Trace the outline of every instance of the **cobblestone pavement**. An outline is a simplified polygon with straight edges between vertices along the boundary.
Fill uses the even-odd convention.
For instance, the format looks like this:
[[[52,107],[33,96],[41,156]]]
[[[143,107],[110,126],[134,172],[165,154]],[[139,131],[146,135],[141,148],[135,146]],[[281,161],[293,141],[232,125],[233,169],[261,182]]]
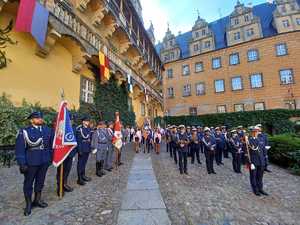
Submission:
[[[153,167],[155,171],[164,201],[167,207],[168,213],[173,225],[277,225],[300,225],[300,177],[292,175],[287,171],[273,165],[269,168],[274,172],[265,174],[264,181],[265,190],[271,195],[268,197],[257,197],[250,191],[248,171],[243,168],[243,174],[235,174],[232,169],[231,160],[225,159],[225,165],[220,167],[214,166],[218,175],[207,175],[205,167],[205,160],[203,155],[201,155],[202,165],[194,165],[188,164],[189,176],[184,175],[180,175],[174,161],[170,159],[169,153],[166,153],[165,146],[162,146],[162,150],[160,155],[152,155]]]
[[[128,145],[122,155],[122,160],[125,164],[120,167],[119,171],[115,170],[101,178],[95,176],[95,156],[91,155],[89,160],[87,173],[93,180],[84,186],[78,186],[76,183],[77,178],[76,173],[76,164],[74,163],[69,179],[71,185],[75,190],[71,193],[67,193],[63,199],[59,200],[55,193],[56,185],[55,177],[56,171],[53,167],[50,168],[47,175],[45,186],[43,193],[44,200],[50,205],[45,209],[33,209],[32,215],[28,217],[23,217],[23,208],[25,204],[22,191],[23,176],[19,173],[17,165],[10,168],[0,168],[0,225],[18,225],[22,224],[41,225],[100,225],[115,225],[117,221],[118,212],[121,205],[122,196],[126,187],[129,170],[135,153],[133,152],[132,147]]]

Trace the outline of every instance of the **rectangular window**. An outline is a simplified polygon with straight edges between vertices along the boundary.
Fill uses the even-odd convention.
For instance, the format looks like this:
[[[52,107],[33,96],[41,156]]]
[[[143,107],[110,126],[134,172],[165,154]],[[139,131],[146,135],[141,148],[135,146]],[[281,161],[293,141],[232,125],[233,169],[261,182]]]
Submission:
[[[195,71],[196,73],[201,72],[205,69],[203,67],[203,62],[199,62],[195,63]]]
[[[250,78],[251,88],[259,88],[263,87],[263,81],[262,74],[261,74],[257,73],[259,74],[254,74],[250,75]]]
[[[183,97],[186,97],[191,96],[191,84],[186,84],[188,85],[184,85],[183,88]]]
[[[217,113],[226,113],[227,112],[226,105],[218,105],[217,108]]]
[[[259,56],[258,50],[254,49],[250,49],[252,50],[249,50],[247,54],[248,58],[248,62],[257,61]]]
[[[265,110],[265,106],[264,102],[257,102],[259,103],[255,103],[254,106],[254,110],[257,111],[261,110]]]
[[[210,48],[211,46],[211,42],[209,41],[205,41],[204,44],[205,49],[206,48]]]
[[[247,37],[250,37],[254,35],[254,29],[252,28],[248,29],[247,28],[246,33]]]
[[[169,98],[173,98],[174,96],[174,91],[173,87],[171,87],[167,89],[167,92],[169,93],[167,93]]]
[[[81,79],[81,101],[86,103],[90,103],[90,104],[94,103],[94,85],[93,81],[83,77]]]
[[[245,22],[249,22],[249,15],[245,15],[244,18]]]
[[[283,23],[283,27],[288,28],[290,25],[289,20],[283,20],[282,23]]]
[[[215,80],[215,92],[217,93],[224,92],[225,91],[225,87],[224,80]]]
[[[190,70],[189,65],[183,65],[182,68],[182,72],[183,76],[186,76],[190,74]]]
[[[241,36],[240,38],[240,32],[236,32],[235,34],[234,32],[234,40],[240,40]]]
[[[276,55],[278,56],[282,56],[287,55],[288,51],[287,50],[287,45],[284,43],[280,43],[282,44],[277,44],[276,47]]]
[[[239,20],[240,19],[236,18],[234,20],[234,25],[238,25],[239,24]]]
[[[294,100],[288,100],[284,101],[285,108],[291,110],[295,110],[296,108],[296,101]]]
[[[230,60],[230,65],[236,65],[240,63],[239,58],[239,53],[235,53],[230,55],[230,59],[229,62]]]
[[[244,111],[244,104],[235,104],[234,107],[234,111],[236,112],[240,112]]]
[[[231,79],[232,89],[233,91],[238,90],[242,90],[243,88],[242,82],[242,78],[240,76],[238,77],[234,77]]]
[[[141,116],[145,116],[145,104],[143,103],[141,103]]]
[[[199,33],[197,32],[195,32],[196,39],[197,38],[199,37]]]
[[[205,88],[205,83],[201,82],[201,83],[196,84],[196,95],[198,96],[205,95],[205,91],[206,93]]]
[[[213,58],[212,61],[212,67],[213,69],[217,69],[221,68],[221,57],[216,57],[218,58]]]
[[[204,28],[202,31],[202,36],[205,36],[206,34],[206,30]]]
[[[299,25],[300,25],[300,18],[296,18],[296,24]]]
[[[199,49],[199,45],[198,44],[194,44],[194,51],[198,51]]]
[[[190,115],[192,116],[196,116],[197,114],[197,108],[195,107],[190,107],[189,110]]]
[[[167,69],[167,78],[169,79],[173,78],[173,69]]]
[[[280,70],[280,78],[281,84],[290,84],[294,83],[293,73],[292,69],[282,69],[284,70]]]
[[[170,55],[170,59],[173,60],[175,58],[174,53],[175,52],[171,52]]]

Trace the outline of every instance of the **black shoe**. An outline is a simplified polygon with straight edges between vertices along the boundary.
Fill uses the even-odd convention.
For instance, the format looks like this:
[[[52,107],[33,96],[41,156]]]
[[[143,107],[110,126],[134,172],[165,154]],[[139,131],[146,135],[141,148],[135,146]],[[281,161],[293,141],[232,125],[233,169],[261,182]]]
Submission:
[[[81,177],[77,180],[77,184],[82,186],[86,184]]]
[[[222,162],[219,163],[222,165],[224,165],[224,163]]]
[[[122,161],[121,163],[120,161],[118,165],[120,166],[123,165]]]
[[[187,171],[183,173],[187,174],[185,175],[189,175]]]
[[[254,193],[256,196],[260,196],[262,195],[258,192],[254,192]]]
[[[73,188],[66,184],[65,183],[64,187],[63,187],[65,192],[72,192],[73,190]]]
[[[29,216],[31,214],[32,204],[31,197],[25,197],[26,205],[24,211],[24,216]]]
[[[202,165],[202,163],[200,162],[197,163],[200,165]]]
[[[86,182],[92,181],[91,180],[91,178],[84,175],[82,175],[82,180]]]
[[[208,172],[208,174],[211,174],[211,172]]]
[[[214,171],[211,173],[216,174],[216,172]]]
[[[272,171],[266,168],[264,171],[271,173]]]
[[[36,192],[35,194],[35,198],[33,202],[32,203],[32,207],[34,207],[45,208],[49,205],[41,199],[41,192]]]
[[[258,192],[260,192],[260,194],[267,196],[269,196],[269,194],[262,190]]]
[[[180,171],[180,174],[183,174],[183,171]]]

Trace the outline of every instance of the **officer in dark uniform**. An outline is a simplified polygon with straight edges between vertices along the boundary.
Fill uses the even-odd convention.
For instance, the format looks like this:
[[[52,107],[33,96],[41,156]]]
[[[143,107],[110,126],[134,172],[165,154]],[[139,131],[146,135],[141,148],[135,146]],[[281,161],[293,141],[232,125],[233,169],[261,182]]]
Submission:
[[[265,150],[265,156],[266,162],[265,171],[271,173],[269,172],[273,172],[272,171],[268,169],[269,161],[268,155],[268,151],[270,148],[270,147],[268,139],[268,135],[262,131],[262,126],[263,125],[259,124],[255,126],[259,128],[259,130],[258,137],[264,142]]]
[[[37,207],[44,208],[48,206],[41,198],[41,193],[43,188],[46,175],[48,168],[52,162],[53,148],[52,150],[54,131],[43,124],[43,116],[41,112],[34,112],[27,118],[30,119],[31,125],[28,127],[21,129],[18,134],[16,140],[15,153],[17,162],[20,168],[20,172],[25,175],[24,176],[23,190],[26,203],[24,214],[26,216],[30,215],[32,207]],[[33,183],[34,187],[35,197],[32,203],[32,199]]]
[[[210,132],[210,130],[207,126],[204,130],[205,134],[202,140],[202,141],[204,144],[204,152],[206,159],[206,165],[208,174],[216,174],[213,167],[213,162],[215,154],[216,144],[215,138],[213,136]]]
[[[87,184],[84,182],[88,182],[91,181],[91,178],[87,177],[85,173],[86,166],[91,150],[91,146],[92,130],[89,125],[90,125],[90,119],[87,115],[82,118],[82,124],[76,128],[76,135],[78,154],[78,159],[77,168],[78,178],[77,182],[79,185],[83,185]]]
[[[199,144],[201,154],[202,153],[204,153],[204,145],[202,141],[202,140],[204,136],[203,128],[200,126],[197,127],[197,132]]]
[[[224,165],[222,161],[222,155],[226,146],[226,143],[225,138],[221,131],[219,127],[217,127],[215,128],[216,134],[215,132],[216,146],[216,153],[215,157],[217,165]]]
[[[177,128],[176,126],[172,126],[171,135],[171,137],[170,144],[173,156],[175,164],[177,164],[178,160],[177,155],[178,143]]]
[[[187,166],[188,148],[189,142],[189,138],[185,130],[185,129],[184,125],[180,125],[179,128],[180,129],[178,135],[177,133],[178,139],[178,150],[179,162],[179,166],[180,174],[182,174],[184,173],[188,175]]]
[[[169,152],[170,152],[170,156],[172,159],[172,152],[170,150],[170,126],[168,125],[166,129],[165,135],[166,139],[166,151]]]
[[[245,155],[246,151],[245,133],[243,129],[243,126],[241,125],[237,127],[237,132],[238,136],[243,144],[243,151],[241,156],[242,158],[242,164],[245,165],[247,160]]]
[[[229,133],[227,131],[227,127],[225,126],[220,127],[222,128],[222,135],[224,136],[225,142],[225,148],[223,150],[223,154],[224,158],[229,158],[229,154],[228,154],[230,146],[228,145],[230,145],[229,140]]]
[[[77,151],[77,147],[76,147],[72,149],[72,150],[66,158],[63,163],[63,194],[64,196],[64,192],[72,192],[73,190],[73,188],[68,185],[68,177],[70,173],[72,167],[73,161],[76,155]],[[61,167],[60,165],[57,169],[56,180],[57,178],[57,195],[59,196],[60,178],[60,171]],[[74,115],[70,115],[70,117],[72,124],[74,135],[76,135],[76,127],[74,123]]]
[[[189,141],[187,148],[188,146],[188,156],[191,157],[192,156],[191,151],[191,146],[190,142],[192,134],[191,132],[191,128],[192,127],[188,126],[186,128],[186,133],[188,137]]]
[[[231,133],[232,135],[229,140],[230,145],[231,149],[232,157],[232,163],[234,172],[239,173],[241,173],[241,157],[243,149],[243,145],[238,135],[236,130],[232,130]]]
[[[249,151],[249,155],[250,157],[248,158],[250,163],[250,181],[252,189],[254,194],[258,196],[263,195],[269,195],[263,189],[263,176],[266,163],[265,159],[265,155],[264,142],[258,138],[258,134],[259,128],[257,127],[252,127],[250,128],[251,136],[248,141]]]
[[[191,148],[191,155],[192,153],[191,158],[192,156],[191,160],[191,164],[194,164],[195,158],[195,154],[196,156],[196,158],[199,165],[202,164],[200,160],[200,142],[199,137],[197,131],[196,127],[195,129],[194,127],[192,130],[192,136],[190,141],[192,142],[190,142]]]

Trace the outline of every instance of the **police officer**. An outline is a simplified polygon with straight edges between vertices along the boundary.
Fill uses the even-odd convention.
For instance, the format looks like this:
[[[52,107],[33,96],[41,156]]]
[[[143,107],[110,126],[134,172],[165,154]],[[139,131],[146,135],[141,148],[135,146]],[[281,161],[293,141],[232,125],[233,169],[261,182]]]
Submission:
[[[171,149],[173,156],[175,164],[177,164],[178,160],[177,153],[178,143],[177,128],[175,125],[173,126],[172,127],[171,134],[171,138],[170,143]]]
[[[216,133],[215,134],[216,146],[216,150],[215,157],[217,165],[224,165],[222,161],[222,155],[226,146],[226,143],[225,138],[221,131],[219,127],[216,127],[215,129]]]
[[[104,162],[106,154],[107,154],[109,142],[108,135],[108,131],[106,127],[106,125],[104,121],[100,121],[98,124],[97,129],[93,134],[91,144],[92,150],[93,148],[93,153],[96,154],[96,175],[100,177],[102,177],[104,174],[105,176],[104,169]]]
[[[191,151],[191,143],[190,142],[192,134],[191,132],[191,128],[192,127],[188,126],[186,128],[186,133],[188,137],[189,142],[187,148],[188,146],[188,156],[191,157],[192,156]]]
[[[202,141],[202,140],[204,136],[203,128],[201,126],[197,126],[197,132],[199,144],[200,149],[201,153],[204,153],[204,145]]]
[[[263,195],[269,195],[263,189],[263,176],[266,163],[265,158],[265,150],[263,141],[258,138],[258,134],[259,128],[257,127],[252,127],[250,128],[251,136],[248,141],[249,151],[248,153],[250,166],[250,181],[252,189],[254,194],[258,196]]]
[[[187,134],[185,130],[185,126],[184,125],[180,125],[179,128],[180,129],[178,135],[177,133],[178,139],[178,150],[179,162],[179,166],[180,174],[186,173],[188,176],[187,165],[188,149],[189,139]]]
[[[64,196],[64,192],[72,192],[73,190],[73,188],[68,185],[68,177],[72,168],[73,160],[77,152],[77,147],[76,147],[72,149],[72,150],[63,162],[63,194]],[[56,180],[57,178],[57,194],[59,197],[60,183],[60,171],[61,167],[60,165],[57,169]],[[70,117],[72,124],[74,134],[76,134],[76,128],[74,124],[74,115],[71,115]]]
[[[79,185],[83,185],[87,184],[84,182],[88,182],[91,181],[91,178],[87,177],[85,173],[86,166],[91,150],[91,146],[92,130],[90,127],[90,119],[87,115],[82,118],[82,124],[76,128],[76,135],[78,154],[78,159],[77,168],[78,178],[77,182]]]
[[[114,123],[109,121],[107,129],[108,146],[108,150],[106,156],[105,155],[104,169],[110,172],[112,171],[113,167],[113,163],[114,147],[112,141],[114,134],[114,130],[113,132]],[[125,136],[126,135],[122,136],[125,137]]]
[[[46,175],[48,168],[52,162],[52,156],[53,152],[52,148],[53,140],[53,130],[48,127],[44,125],[43,116],[41,112],[33,112],[28,118],[32,124],[30,126],[19,130],[16,140],[15,153],[17,162],[20,168],[20,172],[25,175],[24,176],[23,190],[26,203],[26,206],[24,210],[24,215],[27,216],[31,214],[32,207],[37,207],[44,208],[48,206],[41,198],[41,193],[43,188]],[[35,197],[32,203],[32,199],[33,183],[34,187]]]
[[[205,134],[202,140],[202,141],[204,144],[204,152],[206,159],[206,165],[208,174],[216,174],[214,170],[213,163],[215,152],[216,147],[216,143],[215,139],[211,133],[210,134],[210,130],[207,126],[204,130]]]
[[[220,127],[222,128],[222,135],[224,136],[225,142],[225,148],[223,150],[223,154],[224,158],[229,158],[229,153],[228,155],[229,149],[229,143],[230,145],[229,140],[229,133],[227,131],[227,127],[225,126]]]
[[[255,126],[258,127],[259,131],[258,133],[258,137],[264,142],[265,150],[265,156],[266,162],[265,171],[268,172],[272,172],[272,171],[268,169],[269,162],[268,157],[268,151],[270,148],[268,139],[268,135],[267,134],[263,132],[262,127],[262,126],[263,125],[259,124]]]
[[[194,164],[195,159],[195,155],[196,155],[197,161],[199,165],[201,164],[200,157],[200,143],[197,131],[197,129],[195,128],[192,129],[192,134],[190,142],[191,150],[191,164]]]
[[[170,152],[170,157],[172,157],[172,153],[170,149],[170,133],[171,135],[170,130],[170,125],[168,125],[166,129],[165,135],[166,141],[166,151],[169,152]]]
[[[241,157],[243,149],[243,145],[238,135],[236,130],[232,130],[231,133],[232,135],[229,140],[231,148],[232,156],[232,163],[234,172],[239,173],[241,173]]]

